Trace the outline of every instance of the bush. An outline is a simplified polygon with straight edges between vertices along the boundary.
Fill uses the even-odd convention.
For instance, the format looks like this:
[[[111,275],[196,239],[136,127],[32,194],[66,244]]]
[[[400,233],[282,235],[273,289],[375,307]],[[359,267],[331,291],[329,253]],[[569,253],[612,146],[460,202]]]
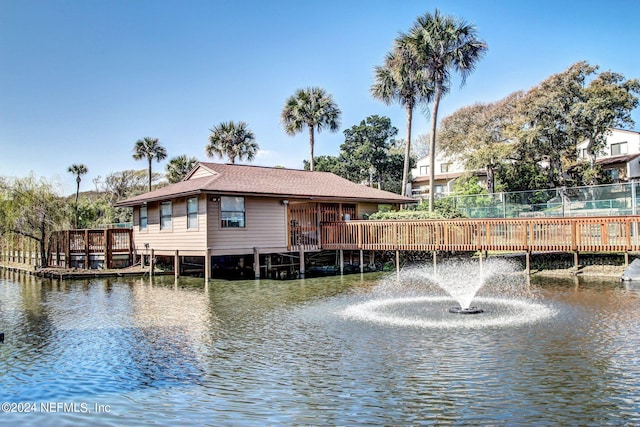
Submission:
[[[465,217],[460,211],[455,208],[450,200],[444,199],[435,200],[434,211],[429,213],[427,203],[421,203],[409,210],[395,211],[379,211],[369,216],[369,219],[374,220],[417,220],[440,219],[463,218]]]

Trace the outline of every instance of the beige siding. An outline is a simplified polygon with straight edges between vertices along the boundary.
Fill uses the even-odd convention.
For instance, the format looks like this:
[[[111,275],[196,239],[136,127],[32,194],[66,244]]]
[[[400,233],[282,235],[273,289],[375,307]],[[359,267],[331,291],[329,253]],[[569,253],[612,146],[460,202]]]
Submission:
[[[253,253],[253,248],[258,247],[261,253],[287,251],[287,239],[286,208],[279,199],[245,197],[246,228],[222,228],[220,222],[220,201],[208,202],[209,209],[208,224],[209,229],[208,242],[212,255],[233,254],[246,254]]]
[[[146,230],[140,230],[138,218],[139,208],[134,209],[134,243],[138,253],[145,253],[145,243],[149,244],[149,249],[153,249],[158,254],[173,255],[177,249],[183,254],[202,255],[206,249],[206,196],[200,196],[198,203],[198,227],[194,229],[187,229],[186,198],[172,199],[172,224],[170,229],[160,231],[160,203],[156,202],[148,204],[148,225]]]
[[[363,219],[364,214],[365,215],[369,215],[378,211],[378,204],[376,203],[358,203],[358,207],[357,209],[358,215],[358,219]]]
[[[197,167],[199,168],[194,171],[193,175],[190,176],[190,180],[191,179],[206,177],[214,175],[210,172],[211,171],[205,169],[202,167]]]

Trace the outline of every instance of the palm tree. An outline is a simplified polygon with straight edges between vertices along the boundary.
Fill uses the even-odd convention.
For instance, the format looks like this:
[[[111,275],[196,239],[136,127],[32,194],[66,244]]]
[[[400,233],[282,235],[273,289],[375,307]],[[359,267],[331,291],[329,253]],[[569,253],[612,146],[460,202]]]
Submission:
[[[198,162],[196,158],[192,157],[188,157],[185,155],[180,155],[169,160],[168,164],[166,166],[167,176],[167,180],[171,183],[176,183],[180,181],[195,167]]]
[[[396,43],[392,51],[386,55],[384,65],[375,67],[375,81],[371,88],[371,93],[373,97],[382,101],[386,104],[398,103],[406,109],[407,138],[405,147],[401,194],[405,195],[407,187],[410,161],[413,110],[418,105],[427,103],[433,95],[432,87],[425,78],[418,64],[413,51],[400,44]]]
[[[237,123],[230,121],[228,122],[223,122],[216,126],[210,129],[209,143],[205,148],[206,154],[210,157],[218,156],[221,157],[228,157],[231,164],[235,164],[235,159],[252,161],[255,157],[259,149],[259,145],[255,142],[255,138],[253,132],[248,127],[247,123],[241,121]]]
[[[433,101],[431,109],[430,154],[430,178],[429,211],[433,210],[434,198],[434,182],[435,144],[439,104],[441,99],[449,90],[453,73],[458,72],[461,78],[461,85],[465,84],[466,78],[474,69],[476,64],[487,50],[487,44],[478,39],[476,27],[452,16],[444,16],[436,9],[433,14],[428,13],[418,18],[408,33],[399,35],[398,43],[412,50],[424,75],[432,82],[434,88]]]
[[[287,99],[281,114],[281,119],[286,133],[292,136],[300,132],[306,127],[309,133],[310,153],[310,170],[314,171],[314,134],[316,129],[319,132],[327,126],[331,132],[335,132],[339,129],[340,123],[340,116],[341,112],[331,95],[326,93],[324,89],[317,87],[311,87],[297,90],[296,93]]]
[[[88,169],[86,165],[82,164],[73,164],[68,168],[68,172],[76,176],[77,190],[76,188],[75,207],[74,228],[77,228],[78,222],[78,205],[79,191],[81,179],[81,176],[88,173]]]
[[[158,162],[166,158],[167,154],[166,149],[159,144],[158,138],[146,137],[135,142],[133,153],[133,158],[136,160],[140,160],[146,158],[148,161],[148,183],[149,191],[152,191],[152,160],[156,160]]]

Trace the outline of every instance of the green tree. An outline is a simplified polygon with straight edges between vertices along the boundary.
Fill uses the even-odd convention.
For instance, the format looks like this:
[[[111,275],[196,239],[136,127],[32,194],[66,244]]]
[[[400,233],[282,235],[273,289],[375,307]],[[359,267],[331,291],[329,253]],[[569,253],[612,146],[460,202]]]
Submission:
[[[581,92],[581,101],[573,104],[570,113],[570,119],[577,128],[587,142],[587,151],[590,156],[590,166],[594,169],[597,154],[606,144],[606,137],[615,127],[633,127],[634,123],[631,117],[631,113],[638,105],[638,94],[640,94],[640,79],[627,80],[620,74],[608,71],[601,73],[590,82]],[[579,62],[572,67],[584,67],[585,71],[597,72],[598,66],[591,67],[585,62]]]
[[[40,248],[42,266],[46,266],[48,257],[47,244],[51,232],[62,228],[68,224],[65,220],[65,203],[55,192],[53,186],[44,179],[37,179],[32,175],[25,178],[9,179],[0,178],[0,234],[17,234],[36,241]]]
[[[308,87],[310,88],[300,89],[285,101],[285,105],[281,113],[281,120],[286,133],[292,136],[303,131],[306,126],[309,134],[310,157],[309,163],[311,172],[314,170],[314,155],[315,131],[319,132],[327,127],[331,132],[335,132],[339,129],[341,112],[331,95],[326,93],[324,89],[317,87]]]
[[[159,162],[167,157],[166,149],[159,144],[158,138],[146,137],[135,142],[133,153],[133,157],[135,160],[148,159],[148,191],[152,191],[152,162],[154,159]]]
[[[576,144],[584,138],[584,131],[577,125],[574,105],[582,103],[584,86],[588,76],[595,72],[595,68],[581,61],[563,72],[551,76],[525,94],[518,104],[516,122],[519,151],[536,163],[544,162],[548,164],[547,170],[549,183],[553,187],[558,187],[566,184],[565,180],[563,162],[567,160],[573,161],[576,157]]]
[[[453,73],[458,73],[461,78],[461,83],[464,84],[468,75],[473,71],[477,63],[487,50],[487,44],[478,39],[475,26],[454,17],[441,15],[436,9],[433,14],[428,13],[418,18],[408,33],[400,36],[399,43],[408,47],[413,53],[423,74],[433,85],[433,102],[431,107],[430,148],[429,153],[431,166],[435,165],[437,120],[439,107],[442,96],[449,92]],[[434,167],[430,167],[430,181],[429,210],[433,209],[435,193]]]
[[[369,185],[373,187],[373,181],[377,180],[379,188],[382,188],[382,183],[387,167],[389,152],[394,142],[393,138],[397,135],[398,129],[391,125],[391,121],[388,117],[373,115],[348,129],[344,130],[345,141],[341,146],[340,156],[344,161],[348,171],[350,180],[357,182],[369,181]]]
[[[536,160],[525,152],[525,156],[514,162],[500,164],[497,168],[495,173],[496,181],[500,183],[502,191],[511,192],[544,189],[551,187],[549,180],[549,176]]]
[[[466,170],[485,169],[487,176],[487,188],[489,193],[495,192],[495,185],[494,174],[498,165],[509,159],[514,146],[513,136],[511,135],[516,106],[523,93],[517,92],[497,102],[487,104],[479,103],[459,109],[442,120],[438,134],[438,146],[450,158],[457,158],[464,162]]]
[[[344,170],[344,166],[339,156],[316,156],[314,163],[314,167],[315,171],[330,172],[348,179]],[[303,160],[303,168],[306,170],[310,170],[310,162],[307,160]]]
[[[255,136],[246,123],[242,121],[236,123],[232,121],[222,122],[210,129],[209,142],[205,149],[206,154],[210,157],[218,156],[222,158],[227,156],[231,164],[235,164],[236,159],[253,161],[259,149],[259,145],[255,141]]]
[[[375,68],[375,79],[370,91],[373,97],[389,105],[396,103],[405,108],[406,114],[406,131],[407,135],[405,147],[401,189],[400,193],[405,196],[409,177],[411,151],[413,111],[416,106],[425,105],[431,98],[433,94],[433,87],[429,83],[420,67],[416,56],[413,51],[396,39],[393,49],[387,54],[383,65]]]
[[[198,160],[193,157],[187,157],[187,155],[180,155],[169,160],[168,164],[166,166],[166,173],[167,179],[169,183],[176,183],[182,181],[187,174],[198,164]]]
[[[78,228],[78,205],[79,191],[81,180],[81,176],[88,173],[88,169],[86,165],[82,164],[73,164],[68,168],[68,172],[76,176],[77,189],[76,187],[75,205],[74,228]]]

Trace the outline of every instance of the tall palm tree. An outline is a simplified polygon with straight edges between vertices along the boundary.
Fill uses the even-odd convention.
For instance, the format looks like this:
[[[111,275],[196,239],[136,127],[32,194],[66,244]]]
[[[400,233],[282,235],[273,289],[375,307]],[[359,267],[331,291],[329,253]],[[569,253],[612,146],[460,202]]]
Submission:
[[[255,137],[252,131],[248,127],[247,123],[241,121],[237,123],[230,121],[228,122],[223,122],[210,129],[209,143],[205,148],[206,154],[210,157],[218,156],[221,157],[228,157],[231,164],[235,164],[235,159],[253,161],[259,149],[259,145],[255,141]]]
[[[166,172],[167,180],[171,183],[176,183],[180,181],[195,167],[198,162],[196,158],[192,157],[188,157],[185,155],[180,155],[169,160],[166,166]]]
[[[136,142],[133,149],[133,157],[135,160],[148,159],[148,183],[149,191],[152,191],[152,162],[154,159],[159,162],[167,157],[166,149],[159,144],[158,138],[146,137],[137,141]]]
[[[401,194],[405,195],[407,187],[410,161],[413,111],[416,106],[427,103],[433,95],[432,87],[423,74],[412,50],[397,42],[391,52],[386,55],[384,65],[375,67],[375,80],[370,90],[373,97],[382,101],[386,104],[398,103],[406,109],[407,138],[405,148],[403,173]]]
[[[304,89],[300,89],[285,101],[285,105],[281,113],[281,120],[286,133],[292,136],[300,132],[306,127],[309,133],[310,153],[310,170],[314,171],[314,153],[315,131],[319,132],[327,126],[331,132],[335,132],[339,129],[340,123],[340,116],[341,112],[331,95],[327,94],[325,90],[319,87],[309,87]]]
[[[78,205],[79,191],[81,180],[81,176],[88,173],[88,169],[86,165],[82,164],[73,164],[68,168],[68,172],[76,176],[77,190],[76,188],[75,207],[74,228],[77,228],[78,222]]]
[[[452,16],[444,16],[436,9],[433,14],[427,13],[423,16],[418,17],[413,26],[407,34],[401,34],[398,39],[398,43],[405,46],[413,51],[420,67],[427,78],[432,82],[434,87],[433,102],[431,109],[430,154],[430,178],[429,211],[433,210],[434,198],[434,180],[435,146],[438,111],[441,98],[449,91],[453,72],[460,74],[462,86],[465,82],[467,77],[474,69],[476,64],[487,50],[487,44],[477,38],[477,31],[475,26]]]

